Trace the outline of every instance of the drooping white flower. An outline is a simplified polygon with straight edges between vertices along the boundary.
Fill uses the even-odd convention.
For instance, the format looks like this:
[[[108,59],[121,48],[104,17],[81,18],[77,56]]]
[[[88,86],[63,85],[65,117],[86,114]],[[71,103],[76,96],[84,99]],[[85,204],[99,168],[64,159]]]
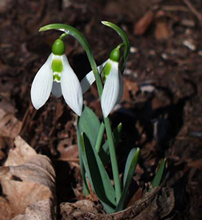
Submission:
[[[70,66],[66,56],[64,53],[64,48],[61,50],[55,50],[53,46],[53,53],[51,53],[47,60],[37,73],[33,81],[31,88],[31,99],[33,104],[36,109],[38,109],[43,106],[49,97],[51,92],[58,98],[63,96],[67,104],[76,114],[80,116],[82,112],[83,102],[82,91],[79,80],[73,70]],[[61,41],[60,39],[55,41]]]
[[[121,73],[119,67],[119,62],[109,59],[109,60],[106,65],[108,65],[110,69],[109,72],[109,73],[104,84],[104,87],[101,98],[101,105],[104,117],[107,117],[111,111],[112,111],[116,104],[120,102],[122,97],[123,91],[123,81]]]
[[[104,87],[101,98],[101,105],[104,117],[107,117],[111,111],[112,111],[116,104],[120,102],[122,97],[123,91],[123,81],[121,72],[119,66],[119,60],[120,56],[119,47],[117,47],[111,52],[110,57],[109,59],[99,66],[98,67],[99,74],[101,75],[104,85]],[[83,94],[84,93],[90,88],[91,84],[95,81],[95,77],[92,70],[82,79],[81,84]]]

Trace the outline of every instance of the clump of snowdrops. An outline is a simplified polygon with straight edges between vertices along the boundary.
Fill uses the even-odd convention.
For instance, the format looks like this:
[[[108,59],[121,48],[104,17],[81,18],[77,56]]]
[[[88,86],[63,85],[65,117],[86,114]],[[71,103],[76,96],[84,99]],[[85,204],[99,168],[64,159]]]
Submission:
[[[48,99],[51,93],[58,98],[63,96],[67,105],[71,108],[74,113],[78,115],[77,126],[77,133],[79,153],[79,157],[81,172],[83,180],[83,189],[84,195],[89,194],[89,183],[99,199],[107,213],[113,213],[122,210],[126,207],[128,200],[129,189],[135,170],[138,160],[140,149],[136,148],[131,149],[126,162],[124,172],[121,179],[120,176],[116,153],[116,148],[118,144],[121,131],[121,123],[112,131],[110,123],[109,116],[115,105],[121,101],[123,90],[123,80],[122,78],[128,57],[130,47],[128,38],[125,32],[118,26],[110,22],[103,21],[102,24],[111,28],[118,33],[121,38],[122,42],[111,51],[109,57],[104,61],[102,65],[97,66],[90,47],[87,41],[79,31],[71,26],[63,24],[50,24],[41,28],[40,31],[57,30],[63,32],[60,36],[53,44],[52,51],[47,60],[39,70],[34,79],[31,88],[31,99],[34,107],[38,109],[43,106]],[[80,82],[77,77],[74,71],[71,67],[65,54],[65,47],[64,38],[70,35],[73,36],[81,45],[85,51],[92,69]],[[99,96],[101,109],[104,117],[100,120],[92,110],[87,106],[83,104],[83,95],[90,87],[95,80]],[[160,169],[160,173],[155,177],[153,185],[157,186],[160,182],[162,170],[165,164],[165,160]],[[113,176],[112,182],[106,170],[106,165],[111,164]]]

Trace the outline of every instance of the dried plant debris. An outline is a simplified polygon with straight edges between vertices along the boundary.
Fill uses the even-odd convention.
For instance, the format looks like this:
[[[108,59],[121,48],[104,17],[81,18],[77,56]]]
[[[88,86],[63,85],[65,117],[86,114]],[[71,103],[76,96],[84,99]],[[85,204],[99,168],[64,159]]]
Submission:
[[[74,204],[69,203],[65,203],[61,204],[61,212],[63,220],[75,220],[88,219],[99,220],[103,219],[108,220],[127,220],[131,219],[135,220],[152,219],[161,219],[165,217],[173,210],[174,206],[174,193],[172,189],[166,188],[157,188],[152,191],[144,195],[142,199],[140,199],[131,206],[124,210],[113,214],[104,214],[100,212],[100,206],[93,203],[93,202],[86,200],[79,201]]]
[[[20,132],[22,123],[11,113],[8,113],[6,112],[2,109],[0,109],[0,136],[12,138],[15,138]]]
[[[19,135],[15,140],[15,144],[16,148],[9,151],[8,158],[4,166],[0,167],[0,182],[2,190],[2,194],[0,198],[0,215],[4,220],[15,219],[45,219],[49,220],[51,219],[55,219],[54,215],[55,193],[55,173],[50,161],[46,156],[38,155]]]

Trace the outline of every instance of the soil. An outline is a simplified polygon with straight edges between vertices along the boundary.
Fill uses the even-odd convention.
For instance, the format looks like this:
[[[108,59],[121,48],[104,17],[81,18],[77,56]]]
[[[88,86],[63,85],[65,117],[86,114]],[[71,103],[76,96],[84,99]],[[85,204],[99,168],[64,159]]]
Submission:
[[[202,42],[201,38],[202,14],[202,5],[201,0],[164,0],[153,0],[149,1],[133,0],[124,1],[102,0],[93,1],[87,0],[41,0],[37,1],[13,0],[1,0],[0,7],[0,108],[9,113],[13,114],[22,124],[20,134],[38,153],[47,155],[53,162],[56,171],[58,207],[63,202],[74,202],[83,198],[79,166],[75,125],[76,117],[64,102],[63,98],[57,99],[51,96],[47,103],[38,111],[34,110],[30,100],[30,89],[33,78],[50,53],[52,44],[60,33],[53,31],[42,33],[38,32],[39,28],[49,23],[63,23],[73,26],[83,33],[91,46],[98,66],[108,58],[110,51],[122,41],[114,31],[102,25],[100,21],[105,20],[113,22],[123,28],[127,34],[131,45],[131,51],[124,74],[124,94],[121,102],[110,116],[113,128],[122,121],[123,127],[120,144],[117,150],[120,171],[123,171],[126,157],[131,148],[140,147],[141,155],[134,179],[136,183],[134,191],[139,187],[143,188],[152,181],[159,163],[163,158],[167,158],[167,166],[163,184],[174,190],[175,207],[166,219],[202,219],[202,85]],[[66,45],[66,54],[72,67],[80,79],[91,69],[84,51],[78,43],[71,37],[67,37],[65,41]],[[89,106],[101,117],[96,89],[94,85],[84,96],[85,103]],[[6,159],[9,149],[14,148],[12,138],[1,136],[0,159],[2,166]]]

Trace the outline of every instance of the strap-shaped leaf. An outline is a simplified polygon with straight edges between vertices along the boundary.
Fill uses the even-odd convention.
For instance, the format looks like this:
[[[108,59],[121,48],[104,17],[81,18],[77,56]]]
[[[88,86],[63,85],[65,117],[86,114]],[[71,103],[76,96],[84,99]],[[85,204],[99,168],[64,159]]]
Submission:
[[[154,187],[158,187],[160,185],[164,171],[166,163],[166,157],[161,163],[155,176],[152,182],[152,186]]]
[[[79,156],[79,160],[81,172],[82,177],[83,181],[83,194],[86,195],[90,194],[90,193],[87,180],[86,175],[85,167],[84,166],[82,157],[82,153],[81,136],[78,124],[78,121],[77,124],[77,138],[78,144]]]
[[[138,160],[139,156],[139,150],[140,152],[139,148],[133,148],[130,152],[127,159],[124,172],[123,181],[123,186],[124,188],[126,184],[132,180],[135,170]]]
[[[100,122],[98,118],[95,114],[89,107],[85,106],[84,105],[84,109],[80,118],[79,117],[78,125],[80,133],[85,133],[89,140],[92,146],[95,147],[98,135],[100,128]]]
[[[81,133],[85,132],[90,141],[93,147],[94,145],[95,147],[96,139],[98,135],[100,124],[99,120],[95,114],[91,109],[86,106],[84,106],[84,109],[82,113],[81,117],[78,118],[77,127],[77,136],[79,152],[79,157],[81,172],[83,179],[83,189],[84,195],[90,194],[89,193],[89,189],[88,184],[86,179],[86,175],[85,168],[83,162],[81,150]]]
[[[123,181],[123,189],[122,193],[121,198],[118,205],[117,206],[115,211],[119,211],[124,209],[127,203],[128,194],[128,190],[130,186],[133,176],[135,171],[139,156],[139,152],[140,152],[139,148],[133,148],[130,152],[127,159],[124,172]]]
[[[87,175],[93,188],[93,189],[102,203],[107,213],[112,213],[114,212],[115,204],[115,192],[107,173],[95,149],[91,146],[90,142],[84,132],[81,137],[82,154],[83,162]]]

